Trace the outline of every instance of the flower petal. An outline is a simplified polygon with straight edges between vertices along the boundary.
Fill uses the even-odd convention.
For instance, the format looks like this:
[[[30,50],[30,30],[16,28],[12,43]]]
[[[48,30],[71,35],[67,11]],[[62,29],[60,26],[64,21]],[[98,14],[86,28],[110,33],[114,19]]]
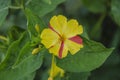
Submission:
[[[61,43],[59,42],[57,43],[53,46],[49,48],[49,52],[55,55],[56,56],[58,56],[59,52],[59,47],[60,49]]]
[[[82,33],[83,31],[82,25],[79,25],[77,21],[78,20],[72,19],[68,21],[66,29],[64,33],[68,39],[69,38],[75,36]]]
[[[62,54],[64,47],[64,42],[62,40],[59,50],[59,56],[58,54],[59,58],[62,58]]]
[[[53,74],[55,78],[59,73],[61,78],[62,77],[63,77],[65,72],[64,71],[64,70],[56,65],[54,65],[54,73]]]
[[[40,36],[42,40],[41,39],[41,43],[43,43],[46,48],[49,48],[57,43],[59,39],[59,37],[55,32],[50,29],[44,29],[42,33],[41,32],[41,36]]]
[[[67,44],[68,49],[72,55],[79,51],[81,47],[82,49],[83,45],[81,44],[79,44],[75,42],[70,40],[66,40],[65,43],[66,46]]]
[[[64,70],[56,65],[55,61],[52,61],[52,66],[50,72],[50,77],[49,78],[50,80],[59,75],[61,76],[59,77],[63,77],[65,72],[64,71]]]
[[[64,46],[62,54],[62,58],[66,57],[68,53],[68,48],[64,43]]]
[[[75,42],[75,43],[82,44],[82,38],[81,40],[80,36],[75,36],[68,39]]]
[[[62,43],[63,42],[59,42],[53,46],[49,49],[50,53],[52,53],[60,58],[66,57],[67,56],[68,50],[67,46]]]
[[[67,56],[68,50],[67,46],[64,44],[64,41],[62,41],[61,44],[59,51],[59,58],[62,58]]]
[[[51,27],[57,32],[60,34],[64,33],[63,32],[63,28],[67,25],[67,18],[66,17],[62,15],[57,15],[59,16],[53,16],[50,21],[50,27]]]

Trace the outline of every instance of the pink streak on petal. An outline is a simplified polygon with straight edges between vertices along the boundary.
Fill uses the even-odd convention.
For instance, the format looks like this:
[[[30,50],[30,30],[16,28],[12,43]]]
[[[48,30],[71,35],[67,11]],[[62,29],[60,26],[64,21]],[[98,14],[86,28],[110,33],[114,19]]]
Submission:
[[[61,58],[62,58],[62,54],[64,46],[64,42],[62,40],[61,45],[59,50],[59,54],[58,57]]]
[[[79,44],[82,44],[83,42],[81,37],[79,36],[75,36],[68,39]]]
[[[49,27],[52,31],[56,32],[50,24],[49,23]]]
[[[49,23],[49,28],[60,36],[60,35]]]

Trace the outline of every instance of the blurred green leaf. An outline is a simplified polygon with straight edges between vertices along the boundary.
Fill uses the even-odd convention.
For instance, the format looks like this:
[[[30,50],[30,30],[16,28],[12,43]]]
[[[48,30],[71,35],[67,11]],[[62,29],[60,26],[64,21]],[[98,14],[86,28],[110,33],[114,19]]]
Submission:
[[[88,80],[89,75],[90,77],[90,72],[83,72],[81,73],[71,73],[67,76],[69,76],[69,80]]]
[[[34,80],[35,74],[37,73],[34,72],[32,73],[31,73],[24,77],[19,79],[20,80]]]
[[[120,4],[119,6],[120,0],[111,0],[111,13],[116,23],[120,26],[120,17],[119,19],[120,15]]]
[[[17,80],[21,79],[21,78],[26,76],[35,71],[41,66],[43,58],[43,54],[46,50],[45,49],[41,50],[39,54],[37,55],[32,55],[32,53],[33,47],[29,44],[29,40],[26,41],[25,37],[26,38],[27,38],[24,34],[20,39],[14,42],[11,45],[8,50],[7,55],[5,59],[0,65],[0,79],[5,80]],[[6,76],[7,73],[7,78]]]
[[[3,61],[4,57],[4,55],[1,51],[0,49],[0,63]]]
[[[9,47],[7,51],[6,56],[4,60],[0,65],[0,70],[5,69],[3,68],[8,68],[14,64],[15,60],[16,60],[19,53],[19,52],[24,45],[26,41],[27,43],[28,39],[26,32],[22,34],[20,38],[12,43]]]
[[[106,14],[102,14],[99,19],[93,27],[90,32],[90,37],[95,40],[99,40],[101,37],[101,32],[102,34],[101,30],[102,32],[102,26],[104,18],[105,20]]]
[[[106,0],[82,0],[83,4],[87,7],[86,8],[92,12],[97,13],[105,13],[106,11],[106,3],[105,5]]]
[[[60,60],[61,59],[57,59],[57,62],[58,66],[59,66],[65,70],[67,71],[74,72],[85,72],[93,70],[99,67],[104,63],[107,58],[111,53],[113,50],[112,48],[110,49],[105,48],[102,44],[89,40],[88,40],[84,38],[83,37],[83,42],[84,48],[82,48],[79,52],[74,55],[70,55],[69,53],[68,57],[64,58]]]
[[[101,70],[97,70],[93,73],[92,74],[90,79],[93,80],[120,80],[120,66],[118,66],[120,65],[116,66],[112,65],[114,66],[102,67]]]
[[[66,0],[65,5],[64,3],[67,14],[74,15],[76,15],[80,13],[79,10],[80,12],[81,4],[81,0]]]
[[[8,8],[11,3],[11,0],[0,0],[0,26],[1,26],[5,19],[8,13]]]
[[[114,37],[113,35],[112,41],[110,45],[111,46],[113,46],[117,48],[118,46],[119,48],[120,38],[120,28],[118,28],[115,32]]]
[[[47,3],[50,4],[51,4],[51,0],[42,0],[42,1]]]
[[[18,38],[22,35],[23,31],[25,30],[17,26],[12,26],[10,30],[8,32],[9,42],[12,42],[18,39],[20,39]]]
[[[28,30],[30,34],[30,37],[35,36],[35,37],[39,35],[38,34],[35,28],[35,25],[38,24],[40,29],[40,33],[43,29],[44,27],[45,29],[46,25],[44,25],[43,21],[37,16],[32,12],[31,11],[30,9],[26,8],[25,10],[25,14],[27,18],[28,24]]]
[[[8,41],[6,37],[6,41],[4,40],[0,40],[0,52],[4,53],[4,51],[5,53],[8,46]]]
[[[58,5],[59,4],[65,1],[66,0],[51,0],[51,3],[51,4],[46,3],[45,1],[39,0],[31,0],[27,6],[27,4],[25,5],[33,11],[31,12],[33,12],[38,15],[41,16],[43,16],[48,13],[54,10]],[[49,0],[49,1],[50,1],[50,0]]]
[[[23,47],[20,51],[17,59],[16,60],[16,61],[13,66],[13,67],[20,63],[21,62],[26,58],[31,55],[31,53],[33,49],[32,45],[31,47],[30,45],[30,41],[28,41]],[[29,50],[29,51],[28,52],[28,50]],[[26,53],[27,53],[27,54],[26,55]]]

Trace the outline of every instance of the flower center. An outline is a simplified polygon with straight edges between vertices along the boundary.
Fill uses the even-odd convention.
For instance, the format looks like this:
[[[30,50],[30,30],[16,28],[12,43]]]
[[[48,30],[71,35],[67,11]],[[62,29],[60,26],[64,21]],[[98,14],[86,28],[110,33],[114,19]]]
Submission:
[[[66,37],[67,36],[64,35],[60,36],[60,41],[63,41],[63,43],[66,39]]]

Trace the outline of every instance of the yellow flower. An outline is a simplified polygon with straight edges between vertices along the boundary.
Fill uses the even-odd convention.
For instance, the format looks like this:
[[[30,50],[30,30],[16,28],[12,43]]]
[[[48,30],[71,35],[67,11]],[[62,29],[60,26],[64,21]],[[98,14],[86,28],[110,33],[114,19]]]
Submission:
[[[64,70],[57,66],[54,60],[55,60],[54,57],[54,56],[53,54],[51,67],[50,74],[50,78],[49,76],[48,80],[54,80],[52,79],[58,75],[60,75],[60,77],[63,77],[65,72],[64,71]]]
[[[41,39],[41,43],[43,43],[45,47],[49,49],[49,52],[59,57],[60,58],[66,57],[68,52],[69,50],[72,55],[79,51],[81,47],[82,48],[83,47],[82,43],[82,39],[78,35],[83,33],[83,29],[81,24],[80,26],[77,21],[78,20],[72,19],[67,21],[67,18],[66,17],[62,15],[57,15],[59,16],[53,16],[50,21],[49,28],[43,30],[40,37],[41,37],[42,41]]]

